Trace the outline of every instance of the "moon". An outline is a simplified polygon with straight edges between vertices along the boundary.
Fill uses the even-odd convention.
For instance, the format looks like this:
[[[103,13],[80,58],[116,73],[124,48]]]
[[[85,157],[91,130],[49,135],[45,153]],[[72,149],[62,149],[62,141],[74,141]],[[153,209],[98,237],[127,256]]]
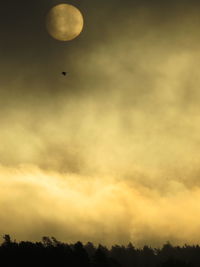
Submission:
[[[52,37],[57,40],[62,41],[68,41],[72,40],[78,36],[82,31],[83,30],[84,20],[82,15],[80,11],[75,6],[67,4],[59,4],[51,8],[46,17],[46,26],[47,30],[51,37]]]

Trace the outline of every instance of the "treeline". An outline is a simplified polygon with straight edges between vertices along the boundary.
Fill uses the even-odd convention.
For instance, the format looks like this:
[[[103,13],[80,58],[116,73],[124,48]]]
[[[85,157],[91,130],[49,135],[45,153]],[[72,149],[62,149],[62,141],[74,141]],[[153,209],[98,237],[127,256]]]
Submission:
[[[80,242],[73,244],[62,243],[53,237],[43,237],[41,242],[34,242],[24,241],[20,242],[12,241],[9,235],[5,235],[3,238],[3,242],[0,246],[0,267],[19,266],[27,267],[31,266],[48,267],[52,266],[59,267],[129,267],[200,267],[200,246],[192,246],[186,245],[182,247],[177,246],[175,247],[168,243],[159,249],[154,249],[145,245],[142,249],[135,248],[130,242],[127,246],[114,245],[109,249],[106,247],[101,245],[95,246],[90,242],[84,245]]]

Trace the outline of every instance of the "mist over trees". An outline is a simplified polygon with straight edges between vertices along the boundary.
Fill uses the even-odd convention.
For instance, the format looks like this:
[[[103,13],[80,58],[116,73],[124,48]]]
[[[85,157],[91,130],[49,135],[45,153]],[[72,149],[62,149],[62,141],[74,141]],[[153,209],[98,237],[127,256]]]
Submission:
[[[55,237],[43,237],[41,242],[35,242],[23,241],[19,242],[13,241],[9,235],[3,235],[3,242],[0,246],[0,266],[42,266],[83,267],[195,267],[200,266],[200,246],[196,245],[192,246],[186,245],[182,247],[178,246],[173,246],[169,243],[164,244],[162,248],[153,248],[146,246],[140,249],[134,247],[132,243],[130,243],[126,246],[120,245],[113,245],[110,249],[100,244],[97,246],[90,242],[84,245],[80,242],[73,244],[69,244],[58,241]]]

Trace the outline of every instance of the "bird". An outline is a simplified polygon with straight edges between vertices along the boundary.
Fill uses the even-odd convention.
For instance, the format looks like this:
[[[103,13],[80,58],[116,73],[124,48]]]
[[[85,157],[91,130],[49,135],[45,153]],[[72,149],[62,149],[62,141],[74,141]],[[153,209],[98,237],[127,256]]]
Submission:
[[[64,71],[63,70],[62,75],[66,76],[67,74],[68,73]]]

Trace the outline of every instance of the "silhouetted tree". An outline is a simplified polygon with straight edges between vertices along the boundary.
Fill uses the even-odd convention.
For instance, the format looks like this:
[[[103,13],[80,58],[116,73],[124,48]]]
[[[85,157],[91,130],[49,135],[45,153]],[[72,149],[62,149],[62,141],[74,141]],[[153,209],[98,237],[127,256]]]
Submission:
[[[96,250],[95,246],[92,244],[94,243],[88,242],[84,247],[88,254],[90,258],[92,258]]]
[[[77,242],[74,246],[74,252],[76,260],[76,266],[78,266],[89,267],[90,265],[90,260],[88,255],[81,242]]]
[[[93,266],[96,267],[109,267],[109,263],[108,258],[105,251],[100,248],[98,248],[95,253],[93,259]]]
[[[6,234],[3,236],[3,240],[4,240],[2,244],[3,245],[10,245],[11,244],[11,240],[10,235]]]
[[[188,263],[184,261],[176,259],[168,259],[167,261],[159,265],[161,267],[190,267],[192,266],[191,263]]]
[[[37,242],[35,243],[27,241],[22,241],[18,243],[12,240],[10,236],[7,234],[3,236],[3,242],[0,246],[0,267],[28,267],[49,267],[53,266],[60,267],[200,267],[200,245],[193,246],[185,245],[182,247],[178,246],[174,247],[169,242],[163,245],[163,247],[158,249],[152,249],[151,247],[145,246],[141,249],[137,249],[130,243],[126,246],[113,245],[110,250],[107,247],[100,245],[96,247],[89,241],[85,246],[80,242],[70,245],[59,241],[54,237],[48,237],[46,236],[42,238],[42,242]]]

